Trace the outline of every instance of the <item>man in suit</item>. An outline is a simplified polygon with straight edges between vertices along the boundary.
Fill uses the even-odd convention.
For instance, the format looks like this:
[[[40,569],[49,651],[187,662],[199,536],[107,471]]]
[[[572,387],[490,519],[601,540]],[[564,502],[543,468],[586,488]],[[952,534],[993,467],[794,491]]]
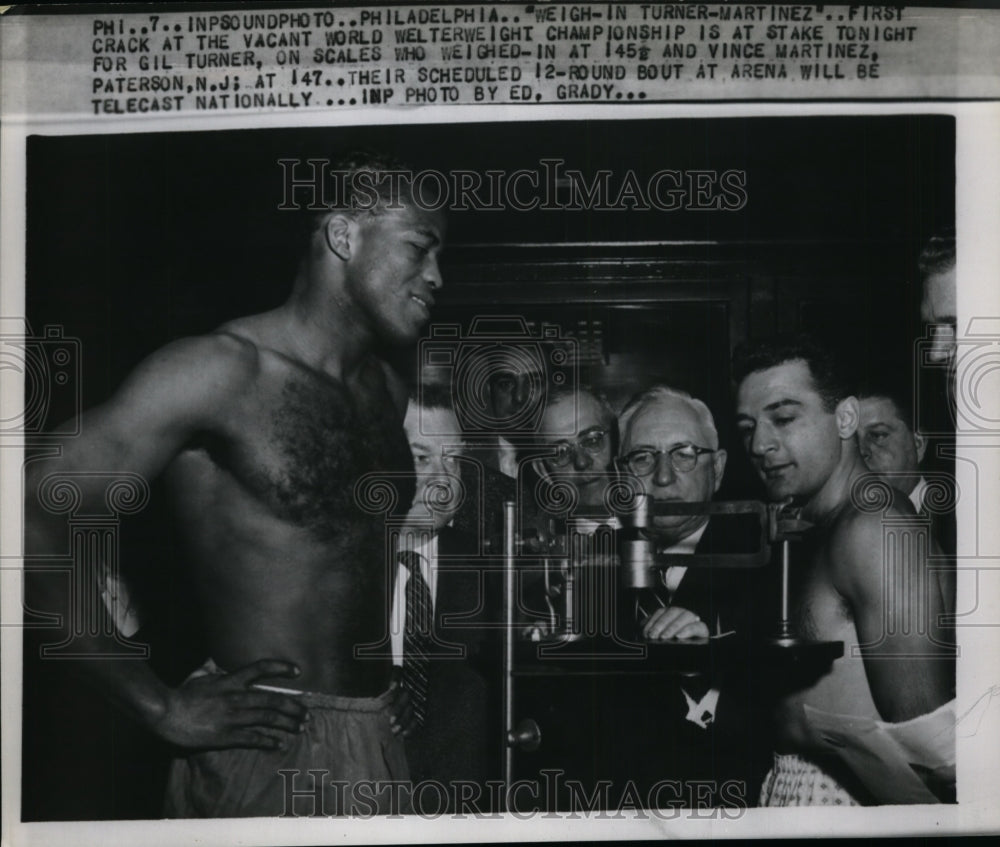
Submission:
[[[538,508],[532,493],[521,486],[530,475],[522,477],[519,461],[518,437],[534,431],[539,408],[546,396],[544,363],[531,348],[513,343],[509,349],[502,344],[478,367],[465,371],[466,379],[453,389],[452,400],[457,418],[464,429],[465,444],[461,476],[467,487],[467,495],[454,518],[454,527],[479,537],[482,550],[498,555],[502,549],[503,537],[502,513],[504,501],[517,501],[519,527],[534,526]]]
[[[707,786],[699,798],[684,798],[701,805],[742,799],[751,804],[767,763],[766,725],[758,719],[750,676],[744,667],[681,677],[661,677],[655,686],[656,710],[636,711],[632,726],[641,727],[642,737],[658,745],[659,755],[650,757],[647,744],[632,768],[662,779],[705,780]],[[654,502],[709,502],[722,482],[727,454],[721,447],[711,412],[703,402],[671,387],[656,385],[631,400],[618,418],[622,444],[618,461],[622,473],[631,475]],[[746,640],[753,630],[763,630],[771,624],[754,597],[761,577],[753,570],[673,566],[661,573],[662,587],[657,591],[663,606],[650,612],[640,624],[645,639],[659,642],[704,639],[734,632]],[[757,548],[755,522],[699,515],[651,516],[649,525],[658,552],[671,554],[750,553]]]
[[[658,384],[631,400],[618,419],[623,441],[618,462],[621,470],[631,475],[653,502],[705,502],[711,500],[721,484],[728,454],[720,446],[712,414],[703,402],[683,392]],[[662,573],[663,584],[670,604],[651,613],[642,628],[645,638],[656,641],[714,636],[733,629],[744,583],[727,570],[674,566]],[[752,529],[739,522],[738,533],[730,522],[697,515],[653,516],[651,526],[658,552],[676,554],[753,552]]]
[[[620,525],[605,497],[616,474],[613,464],[617,449],[618,431],[616,415],[599,395],[583,387],[550,387],[535,443],[528,451],[534,458],[523,463],[521,484],[522,503],[530,506],[523,511],[524,550],[531,555],[565,558],[573,548],[580,555],[600,528],[619,529]],[[569,595],[561,575],[546,578],[537,570],[523,573],[523,599],[533,638],[551,634],[559,628],[559,613],[575,615],[574,627],[604,631],[601,621],[606,617],[599,604],[588,602],[591,594],[605,595],[608,581],[617,579],[617,571],[607,569],[613,563],[606,557],[596,554],[587,556],[589,566],[576,568],[576,610],[563,608]],[[588,606],[592,611],[587,622],[580,619],[581,606]],[[570,537],[587,536],[586,541]],[[602,545],[597,540],[594,551]]]
[[[955,561],[956,547],[955,499],[953,477],[939,472],[934,475],[933,490],[921,470],[927,446],[927,439],[914,428],[910,404],[901,390],[870,386],[858,391],[859,422],[856,436],[861,457],[869,470],[879,474],[891,485],[906,494],[917,515],[929,520],[930,537],[937,549],[947,557],[948,567],[935,571],[941,582],[948,609],[953,612],[955,605],[956,583]]]
[[[908,496],[916,512],[921,512],[927,483],[920,471],[927,447],[927,439],[913,428],[910,406],[900,401],[896,392],[874,388],[864,388],[858,391],[859,415],[857,438],[862,459],[870,471],[885,475],[888,482]]]
[[[615,415],[605,401],[592,391],[579,389],[556,389],[551,391],[539,427],[539,445],[548,451],[546,455],[532,461],[532,468],[541,480],[548,483],[564,483],[571,485],[576,497],[575,514],[591,516],[601,523],[609,510],[605,497],[614,469],[613,462],[618,444],[618,427]]]
[[[929,482],[921,471],[928,443],[927,439],[913,427],[912,406],[900,389],[869,386],[858,391],[859,419],[857,439],[862,459],[869,470],[882,475],[894,487],[906,494],[918,515],[929,515],[932,520],[932,535],[943,551],[954,557],[955,551],[955,535],[954,514],[928,508],[927,499]]]
[[[413,710],[400,716],[414,786],[433,780],[445,790],[422,793],[433,800],[433,807],[416,811],[435,812],[445,796],[452,810],[457,796],[469,798],[474,790],[457,784],[472,783],[481,791],[472,802],[473,808],[488,811],[490,804],[484,781],[500,778],[500,711],[499,604],[495,602],[498,577],[481,557],[478,537],[451,526],[466,493],[459,472],[464,447],[460,427],[445,388],[426,385],[417,396],[411,397],[404,423],[416,470],[416,493],[401,537],[399,561],[392,599],[392,655]],[[424,670],[412,671],[411,639],[414,569],[427,587],[431,623],[420,651],[429,655]],[[420,804],[422,795],[417,791],[413,803]]]
[[[932,236],[921,252],[917,264],[922,283],[921,318],[932,334],[932,344],[928,354],[928,361],[938,364],[947,364],[950,380],[954,380],[956,365],[957,333],[956,281],[956,241],[954,231],[950,230]]]
[[[454,400],[456,404],[467,404],[459,407],[460,418],[475,422],[477,431],[470,439],[466,454],[490,471],[494,471],[512,480],[518,479],[518,447],[506,436],[531,430],[531,419],[544,395],[546,375],[541,361],[536,361],[530,356],[522,358],[501,348],[497,354],[498,359],[483,366],[489,369],[481,385],[469,386],[466,392],[456,390]]]

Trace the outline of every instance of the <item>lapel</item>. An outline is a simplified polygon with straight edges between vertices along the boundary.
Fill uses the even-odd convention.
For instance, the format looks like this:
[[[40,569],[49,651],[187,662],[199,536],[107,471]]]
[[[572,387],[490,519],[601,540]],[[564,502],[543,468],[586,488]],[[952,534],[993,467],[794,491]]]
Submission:
[[[727,584],[732,580],[731,571],[704,567],[689,567],[673,596],[672,603],[695,613],[708,624],[710,632],[714,634],[716,630],[716,616],[720,613],[719,602]],[[720,552],[719,547],[723,545],[716,528],[717,523],[710,519],[702,536],[694,550],[695,554],[703,554],[712,551]],[[723,609],[723,628],[726,622]]]
[[[435,602],[435,619],[439,622],[441,614],[466,612],[473,608],[478,587],[478,575],[470,570],[464,555],[469,555],[474,543],[470,536],[452,527],[445,527],[438,534],[437,587]]]
[[[689,567],[685,573],[672,599],[672,604],[689,610],[696,614],[709,625],[710,632],[714,633],[715,622],[712,618],[712,612],[713,578],[711,569],[698,567]]]

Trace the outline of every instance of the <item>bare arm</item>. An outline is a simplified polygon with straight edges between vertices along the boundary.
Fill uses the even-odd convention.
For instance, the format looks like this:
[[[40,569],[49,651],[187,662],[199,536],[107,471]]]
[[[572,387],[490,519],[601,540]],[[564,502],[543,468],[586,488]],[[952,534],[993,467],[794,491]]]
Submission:
[[[936,624],[944,608],[938,581],[928,568],[924,546],[916,543],[917,521],[908,526],[906,513],[891,510],[891,523],[878,515],[851,515],[837,531],[833,540],[836,561],[835,584],[852,609],[869,685],[880,715],[885,721],[900,722],[932,711],[954,696],[954,658]]]
[[[81,510],[101,511],[108,474],[133,473],[149,481],[157,477],[197,432],[221,432],[222,411],[232,407],[255,377],[257,354],[251,345],[228,336],[210,336],[180,341],[163,348],[140,365],[108,402],[87,412],[80,421],[80,434],[62,442],[62,457],[28,464],[25,475],[25,536],[27,554],[65,553],[66,519],[45,509],[39,498],[40,488],[49,475],[70,473],[82,496]],[[142,661],[95,657],[114,652],[114,643],[94,621],[76,629],[90,633],[73,639],[76,652],[96,654],[82,663],[104,692],[145,726],[170,742],[193,747],[246,746],[278,747],[282,732],[296,731],[305,715],[304,709],[291,698],[247,688],[255,678],[272,675],[291,675],[296,671],[289,662],[269,660],[253,663],[237,675],[196,681],[172,690]],[[45,609],[69,610],[65,581],[44,580],[48,595],[39,598]],[[91,614],[103,614],[101,603],[90,603]]]

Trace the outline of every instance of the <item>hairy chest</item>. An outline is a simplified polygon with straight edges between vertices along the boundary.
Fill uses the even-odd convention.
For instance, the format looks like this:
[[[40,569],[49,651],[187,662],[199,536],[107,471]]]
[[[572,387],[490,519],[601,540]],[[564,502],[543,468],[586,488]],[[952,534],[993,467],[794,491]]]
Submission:
[[[271,391],[265,392],[244,416],[243,430],[213,452],[213,459],[276,519],[307,529],[321,541],[372,530],[383,518],[371,515],[360,506],[354,489],[364,475],[372,472],[395,473],[412,471],[412,460],[399,415],[381,383],[351,391],[332,380],[299,376],[284,380]],[[399,494],[400,498],[412,498],[412,489]]]

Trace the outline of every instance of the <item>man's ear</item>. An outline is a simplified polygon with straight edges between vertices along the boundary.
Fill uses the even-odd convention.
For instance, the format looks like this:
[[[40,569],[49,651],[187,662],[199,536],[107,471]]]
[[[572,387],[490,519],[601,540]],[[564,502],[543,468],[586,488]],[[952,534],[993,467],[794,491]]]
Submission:
[[[843,441],[854,437],[859,425],[859,404],[855,396],[848,396],[839,402],[835,410],[836,421],[839,435]]]
[[[928,444],[928,439],[920,433],[914,430],[913,435],[914,443],[918,460],[918,464],[922,463],[925,455]]]
[[[719,448],[713,455],[714,485],[713,492],[717,492],[721,484],[723,477],[727,459],[727,454],[726,450]]]
[[[351,258],[352,224],[351,219],[342,214],[334,214],[327,219],[324,229],[325,241],[330,250],[343,260],[347,261]]]

